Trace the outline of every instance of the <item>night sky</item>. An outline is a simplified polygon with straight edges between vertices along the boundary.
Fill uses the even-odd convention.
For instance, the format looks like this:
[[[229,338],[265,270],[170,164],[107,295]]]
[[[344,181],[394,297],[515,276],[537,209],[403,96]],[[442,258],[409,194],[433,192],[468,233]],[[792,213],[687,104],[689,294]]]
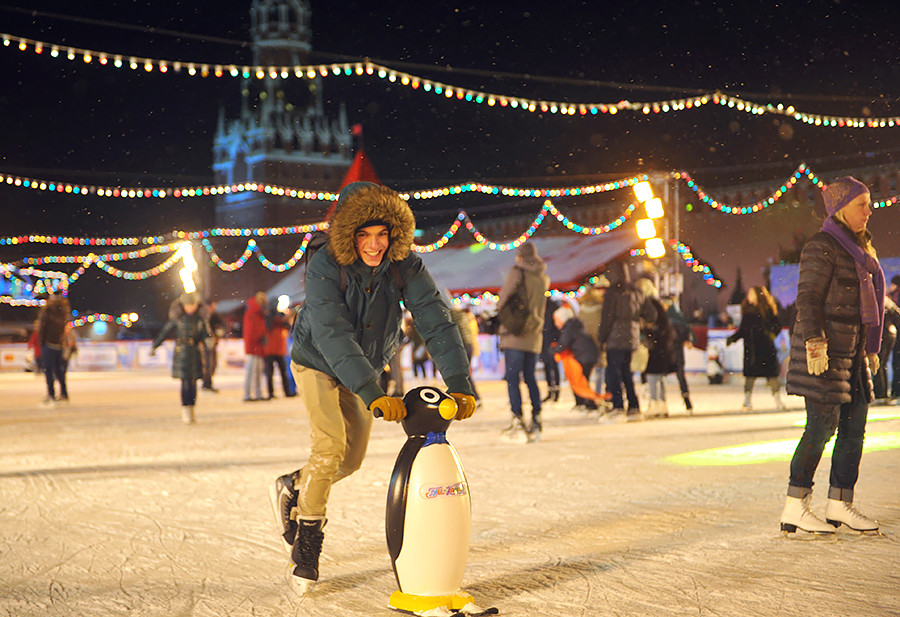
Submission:
[[[627,3],[565,2],[477,2],[450,9],[410,0],[381,3],[312,1],[313,63],[369,58],[404,71],[455,85],[532,98],[597,102],[670,100],[717,89],[761,103],[783,102],[808,112],[851,116],[900,114],[900,50],[892,27],[900,21],[900,3],[855,1],[755,3],[711,2]],[[568,185],[622,177],[641,172],[687,170],[708,188],[762,180],[782,181],[803,161],[827,179],[829,170],[894,162],[900,151],[900,129],[833,129],[809,126],[776,115],[757,116],[714,106],[647,117],[630,112],[585,118],[535,114],[458,102],[375,79],[329,77],[322,82],[329,111],[344,103],[351,123],[363,124],[366,151],[386,185],[403,190],[471,180],[531,186]],[[220,106],[235,118],[239,104],[240,79],[195,77],[106,68],[10,48],[0,48],[0,119],[0,172],[87,184],[143,186],[211,184],[212,141]],[[249,1],[71,3],[34,0],[26,5],[0,5],[0,30],[13,35],[96,50],[151,57],[229,63],[249,62]],[[0,234],[138,235],[207,228],[213,225],[212,199],[128,201],[53,195],[0,186]],[[85,311],[119,312],[139,303],[152,313],[161,302],[133,296],[152,285],[117,281],[96,270],[71,288],[73,304]],[[458,203],[474,214],[499,202],[471,196],[464,201],[437,200],[416,208],[454,211]],[[56,246],[30,245],[2,258],[63,253]],[[734,270],[719,260],[727,275]]]

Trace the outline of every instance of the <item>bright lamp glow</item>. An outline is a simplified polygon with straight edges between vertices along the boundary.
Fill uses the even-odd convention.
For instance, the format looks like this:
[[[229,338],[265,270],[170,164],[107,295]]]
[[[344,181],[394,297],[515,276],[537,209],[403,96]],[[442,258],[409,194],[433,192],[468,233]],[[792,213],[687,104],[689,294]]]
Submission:
[[[661,218],[664,214],[662,203],[660,198],[653,198],[645,202],[645,206],[646,214],[649,219],[654,219]]]
[[[661,238],[651,238],[646,241],[645,248],[647,256],[651,258],[658,258],[665,255],[665,248]]]
[[[639,183],[634,186],[634,192],[636,197],[639,202],[645,202],[653,198],[653,192],[649,182],[644,181]]]
[[[181,257],[183,266],[179,273],[183,283],[184,291],[189,293],[196,291],[196,287],[192,277],[192,273],[197,270],[197,264],[193,256],[192,244],[188,241],[184,241],[180,246],[176,254],[176,258]]]
[[[276,310],[279,312],[283,312],[287,310],[290,306],[290,299],[288,295],[280,295],[277,300]]]
[[[636,223],[636,230],[639,238],[644,239],[653,238],[656,234],[655,226],[652,220],[648,218],[639,220]]]

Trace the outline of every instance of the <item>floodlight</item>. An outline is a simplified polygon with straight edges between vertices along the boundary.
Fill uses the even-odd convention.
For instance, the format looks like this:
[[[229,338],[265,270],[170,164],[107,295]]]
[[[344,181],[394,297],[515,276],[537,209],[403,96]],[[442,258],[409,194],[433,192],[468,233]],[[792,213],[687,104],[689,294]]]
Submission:
[[[645,250],[648,257],[653,258],[658,258],[665,255],[665,248],[663,242],[660,238],[649,238],[645,244]]]
[[[636,230],[639,238],[644,239],[653,238],[656,234],[655,226],[652,220],[648,218],[639,220],[636,223]]]
[[[645,206],[646,214],[649,219],[655,219],[663,217],[664,213],[663,206],[660,198],[655,197],[645,202]]]
[[[645,202],[653,198],[653,193],[652,188],[649,182],[645,181],[639,183],[634,186],[634,192],[636,197],[639,202]]]

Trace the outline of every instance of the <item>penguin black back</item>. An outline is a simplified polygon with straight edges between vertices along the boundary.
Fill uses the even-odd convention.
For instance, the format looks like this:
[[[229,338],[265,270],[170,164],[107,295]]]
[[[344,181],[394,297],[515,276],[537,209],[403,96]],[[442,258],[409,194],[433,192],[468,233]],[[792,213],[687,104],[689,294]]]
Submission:
[[[427,436],[446,432],[457,412],[457,405],[451,397],[436,388],[426,386],[415,388],[407,392],[403,399],[407,410],[407,415],[401,422],[408,439],[402,448],[395,463],[389,488],[386,512],[386,533],[389,550],[392,560],[396,559],[402,547],[404,527],[404,511],[408,496],[409,475],[414,461],[419,451],[427,441]]]

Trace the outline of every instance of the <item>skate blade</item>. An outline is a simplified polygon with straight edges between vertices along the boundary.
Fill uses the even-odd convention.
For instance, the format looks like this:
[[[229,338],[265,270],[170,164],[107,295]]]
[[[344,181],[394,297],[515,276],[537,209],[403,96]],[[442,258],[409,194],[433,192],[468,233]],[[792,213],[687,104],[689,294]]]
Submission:
[[[809,531],[795,525],[787,523],[781,523],[781,530],[783,538],[794,539],[812,539],[816,538],[823,539],[836,539],[836,533],[832,531]]]
[[[316,582],[311,580],[302,578],[294,575],[293,573],[294,565],[289,563],[286,574],[290,588],[297,596],[305,596],[313,591]]]
[[[492,607],[485,609],[478,606],[473,603],[469,603],[455,613],[457,615],[469,617],[481,617],[489,615],[495,615],[499,614],[499,610],[495,607]]]
[[[837,531],[842,526],[846,528],[846,530],[858,536],[883,536],[883,535],[880,529],[876,529],[862,530],[853,528],[845,523],[826,519],[827,523],[834,525]]]

